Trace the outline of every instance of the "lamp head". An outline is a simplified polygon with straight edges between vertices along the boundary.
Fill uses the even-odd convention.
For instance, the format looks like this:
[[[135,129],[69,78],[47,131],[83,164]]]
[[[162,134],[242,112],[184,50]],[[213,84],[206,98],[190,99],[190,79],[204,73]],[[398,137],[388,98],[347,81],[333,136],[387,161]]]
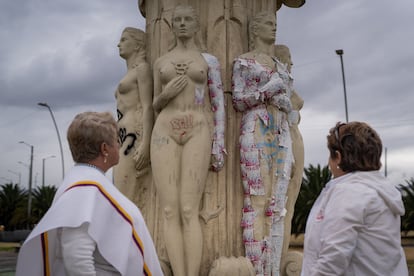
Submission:
[[[342,55],[343,55],[343,50],[341,49],[339,49],[335,51],[337,53],[335,54]]]
[[[48,104],[46,103],[39,102],[38,104],[39,106],[48,107]]]
[[[49,155],[51,156],[47,156],[41,159],[45,160],[50,158],[54,158],[57,156],[53,155]]]

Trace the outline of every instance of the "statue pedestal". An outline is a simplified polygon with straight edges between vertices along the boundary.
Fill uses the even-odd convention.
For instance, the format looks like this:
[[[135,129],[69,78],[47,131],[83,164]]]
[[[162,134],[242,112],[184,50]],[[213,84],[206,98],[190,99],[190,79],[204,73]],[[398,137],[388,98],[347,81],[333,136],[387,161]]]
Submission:
[[[301,252],[297,251],[288,251],[288,253],[283,256],[282,255],[281,274],[283,276],[300,276],[303,258],[303,254]]]

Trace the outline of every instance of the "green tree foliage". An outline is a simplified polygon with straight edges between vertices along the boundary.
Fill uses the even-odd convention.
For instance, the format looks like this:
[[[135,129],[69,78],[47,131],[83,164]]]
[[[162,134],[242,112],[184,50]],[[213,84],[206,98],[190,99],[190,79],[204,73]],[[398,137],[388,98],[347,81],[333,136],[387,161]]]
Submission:
[[[54,186],[43,186],[39,187],[35,187],[37,188],[33,191],[32,215],[33,223],[36,223],[40,221],[40,220],[51,206],[53,199],[57,190],[58,189]]]
[[[406,184],[400,184],[398,187],[401,192],[404,205],[405,209],[405,213],[403,217],[402,215],[401,222],[401,230],[405,232],[412,231],[414,230],[414,178],[409,179],[411,180],[406,180]]]
[[[304,169],[304,176],[298,197],[296,202],[294,214],[292,221],[292,234],[298,235],[305,232],[306,222],[307,218],[314,203],[323,188],[331,178],[331,174],[327,166],[321,168],[321,165],[316,166],[310,165],[309,167]],[[401,193],[405,209],[405,213],[401,220],[401,230],[405,232],[414,231],[414,177],[409,180],[406,180],[406,184],[400,184],[398,187]]]
[[[32,197],[31,216],[29,222],[28,215],[28,194],[27,190],[19,188],[18,184],[8,184],[0,185],[0,225],[4,225],[6,230],[26,229],[31,226],[37,224],[50,207],[57,189],[55,186],[48,186],[36,187],[32,192]]]
[[[23,189],[19,188],[18,184],[8,183],[0,186],[0,224],[4,225],[6,230],[12,230],[24,228],[26,224],[27,220],[27,192]]]
[[[292,221],[292,234],[298,235],[305,232],[306,222],[311,209],[315,201],[326,184],[331,178],[331,173],[328,168],[328,165],[322,168],[319,164],[315,167],[309,164],[309,167],[304,169],[304,176],[298,197],[296,202],[295,207],[294,215]]]

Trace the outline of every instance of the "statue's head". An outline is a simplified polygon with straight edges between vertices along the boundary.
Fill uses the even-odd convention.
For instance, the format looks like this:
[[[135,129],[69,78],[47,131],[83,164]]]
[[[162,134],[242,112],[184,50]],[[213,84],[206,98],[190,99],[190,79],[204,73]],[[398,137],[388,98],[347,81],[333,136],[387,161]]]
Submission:
[[[266,11],[259,13],[252,17],[249,23],[249,35],[250,49],[255,49],[255,44],[257,40],[261,40],[266,43],[270,45],[275,43],[276,29],[276,14]]]
[[[194,37],[197,32],[199,31],[200,27],[199,19],[198,15],[194,9],[194,8],[188,5],[179,5],[174,8],[172,19],[172,30],[175,35],[178,39],[183,38],[190,38]]]
[[[205,51],[206,49],[205,45],[201,37],[199,16],[196,11],[192,6],[188,5],[179,5],[175,7],[172,16],[172,24],[171,28],[175,38],[171,45],[170,44],[169,50],[173,49],[177,44],[177,39],[181,39],[183,40],[190,39],[194,39],[195,46],[201,51]]]
[[[124,58],[128,58],[132,53],[135,53],[139,51],[145,52],[145,46],[146,42],[145,37],[145,32],[139,29],[131,27],[126,27],[123,31],[118,46],[120,54],[120,56]]]

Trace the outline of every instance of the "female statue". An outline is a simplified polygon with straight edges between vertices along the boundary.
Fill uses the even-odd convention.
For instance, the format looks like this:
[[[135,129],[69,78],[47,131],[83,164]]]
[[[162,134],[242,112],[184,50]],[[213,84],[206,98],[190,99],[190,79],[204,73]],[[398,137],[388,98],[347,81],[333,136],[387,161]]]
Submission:
[[[285,218],[285,238],[283,246],[283,254],[287,254],[290,239],[291,227],[291,223],[294,211],[295,202],[296,202],[302,181],[304,165],[304,148],[303,139],[299,129],[300,117],[300,111],[303,107],[304,101],[298,93],[293,88],[293,79],[291,75],[291,67],[293,65],[289,48],[285,45],[277,44],[279,45],[275,45],[275,54],[278,59],[284,66],[282,71],[288,73],[289,84],[291,91],[291,96],[292,110],[288,115],[292,145],[292,150],[294,161],[292,168],[291,178],[288,189],[286,206],[287,212]]]
[[[279,275],[280,263],[284,232],[284,222],[286,195],[291,173],[292,156],[291,141],[288,119],[288,115],[292,109],[287,80],[282,73],[278,71],[281,64],[273,55],[273,46],[275,41],[276,23],[275,13],[262,12],[253,17],[249,25],[250,45],[252,50],[235,59],[233,67],[233,105],[236,110],[242,113],[242,118],[239,142],[240,148],[241,178],[244,190],[244,202],[242,223],[246,257],[251,260],[256,270],[256,274],[265,275]]]
[[[119,164],[114,169],[114,181],[121,192],[138,205],[146,200],[141,199],[144,195],[140,190],[146,181],[144,177],[148,174],[149,170],[150,152],[150,140],[153,123],[152,94],[152,76],[150,67],[145,58],[145,33],[138,29],[127,26],[122,33],[118,46],[120,56],[126,60],[127,72],[120,82],[115,93],[117,104],[119,139],[121,144]],[[139,206],[143,211],[145,213],[143,206]]]
[[[154,180],[160,200],[164,223],[163,228],[166,249],[174,275],[191,275],[198,276],[202,257],[202,233],[199,218],[199,209],[209,168],[218,171],[224,166],[224,102],[218,60],[209,54],[202,54],[197,43],[196,35],[200,27],[198,17],[191,6],[177,6],[173,12],[172,21],[172,28],[176,41],[174,48],[166,54],[157,59],[154,65],[154,99],[153,106],[158,115],[153,130],[151,144],[151,161]]]

